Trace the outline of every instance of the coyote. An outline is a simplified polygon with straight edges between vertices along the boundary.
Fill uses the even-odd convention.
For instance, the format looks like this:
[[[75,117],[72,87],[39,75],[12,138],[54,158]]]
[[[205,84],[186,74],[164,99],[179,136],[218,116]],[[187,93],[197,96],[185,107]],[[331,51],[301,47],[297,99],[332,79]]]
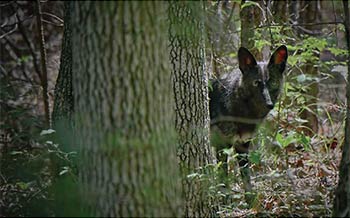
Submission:
[[[268,63],[260,62],[258,63],[250,52],[246,48],[241,47],[238,52],[239,70],[224,75],[219,79],[211,81],[212,87],[211,91],[209,92],[210,102],[211,136],[211,142],[216,149],[217,160],[222,162],[220,174],[225,180],[225,184],[227,182],[228,168],[227,162],[228,156],[222,149],[234,147],[238,154],[238,160],[245,190],[250,192],[251,188],[248,157],[249,141],[257,127],[264,119],[269,112],[274,106],[282,88],[283,82],[283,73],[286,67],[288,55],[286,46],[282,45],[273,53]]]

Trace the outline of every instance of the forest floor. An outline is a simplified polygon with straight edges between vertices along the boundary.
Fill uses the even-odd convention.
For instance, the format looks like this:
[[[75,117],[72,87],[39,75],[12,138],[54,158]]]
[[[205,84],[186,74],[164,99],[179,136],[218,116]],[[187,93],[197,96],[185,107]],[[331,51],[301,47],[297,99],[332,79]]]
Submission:
[[[231,205],[224,206],[222,211],[223,217],[227,216],[234,217],[331,217],[333,204],[334,192],[337,186],[338,174],[338,167],[341,157],[341,151],[339,147],[330,149],[321,146],[317,146],[314,150],[308,151],[295,149],[284,151],[285,153],[278,158],[273,157],[264,159],[258,164],[253,164],[252,168],[254,176],[252,178],[253,189],[256,195],[256,199],[252,207],[249,207],[245,200],[239,173],[238,166],[234,166],[234,175],[236,182],[233,187],[233,201]]]
[[[257,164],[252,164],[253,177],[252,182],[257,198],[250,208],[246,202],[236,161],[231,161],[232,189],[230,196],[232,200],[230,204],[221,206],[219,213],[221,217],[291,217],[331,217],[332,211],[333,199],[338,177],[338,165],[340,161],[341,149],[337,141],[330,141],[329,147],[321,145],[315,140],[311,149],[307,151],[291,146],[287,149],[274,151],[274,155],[265,149],[270,155],[264,154],[262,160]],[[75,154],[62,152],[52,141],[46,141],[45,134],[38,135],[42,138],[36,142],[32,141],[28,147],[3,146],[1,150],[0,193],[0,216],[56,216],[57,207],[53,187],[54,182],[66,175],[73,172],[71,161]]]

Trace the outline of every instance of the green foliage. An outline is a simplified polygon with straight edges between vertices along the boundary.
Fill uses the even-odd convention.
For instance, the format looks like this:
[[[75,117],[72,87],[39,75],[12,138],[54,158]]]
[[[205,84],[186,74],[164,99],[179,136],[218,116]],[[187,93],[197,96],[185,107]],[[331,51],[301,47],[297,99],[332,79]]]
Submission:
[[[2,152],[1,167],[2,177],[4,180],[0,187],[2,191],[2,201],[5,208],[2,212],[3,215],[10,216],[52,216],[62,214],[62,204],[57,204],[59,197],[63,192],[67,193],[67,186],[61,186],[61,180],[69,180],[77,185],[77,170],[75,162],[77,155],[75,151],[67,152],[62,151],[59,145],[53,142],[55,135],[55,131],[51,129],[47,130],[42,130],[41,134],[33,135],[32,139],[37,148],[28,149],[24,149],[20,147],[9,148],[6,152]],[[79,196],[71,189],[68,196],[77,198]],[[58,189],[61,191],[53,191]]]
[[[213,188],[219,196],[231,199],[228,203],[220,206],[220,213],[224,216],[263,216],[290,216],[290,214],[304,216],[308,214],[312,216],[330,216],[332,197],[336,181],[333,176],[337,175],[337,169],[331,165],[339,162],[339,146],[344,140],[343,135],[345,103],[338,95],[336,100],[327,100],[334,98],[333,90],[323,89],[329,82],[340,75],[340,79],[346,75],[345,63],[343,60],[347,50],[340,48],[338,38],[339,31],[344,31],[342,26],[328,28],[326,33],[322,36],[296,35],[298,28],[285,25],[275,25],[277,21],[270,17],[269,23],[277,26],[254,28],[254,36],[255,48],[261,52],[266,48],[274,49],[281,44],[285,44],[288,49],[288,70],[285,74],[285,81],[283,91],[274,109],[267,117],[265,122],[260,126],[256,135],[252,140],[253,148],[250,152],[249,157],[253,174],[253,185],[257,194],[257,204],[252,208],[248,208],[244,201],[245,196],[240,186],[241,181],[236,162],[231,163],[231,174],[230,181],[232,185],[226,193],[219,184]],[[301,116],[305,110],[317,116],[320,130],[316,132],[310,131],[307,120]],[[314,84],[319,84],[320,94],[314,97],[310,93]],[[254,3],[248,1],[240,7],[255,7]],[[224,151],[235,159],[233,150]],[[231,58],[236,58],[236,52],[232,52],[227,55]],[[317,68],[317,73],[309,73],[313,68]],[[335,91],[341,94],[340,88]]]
[[[213,91],[213,88],[212,83],[209,79],[208,84],[208,89],[209,91]]]
[[[289,131],[285,137],[282,134],[278,133],[276,135],[276,139],[277,145],[278,145],[283,149],[288,148],[286,147],[292,144],[302,144],[304,147],[305,151],[310,151],[310,137],[302,133],[298,133],[293,131]]]
[[[261,152],[260,152],[256,150],[249,153],[249,159],[250,163],[256,164],[260,164],[261,160],[261,156],[262,156]]]
[[[347,52],[345,49],[341,49],[336,47],[327,47],[328,50],[336,56],[342,55],[346,55],[347,53]]]

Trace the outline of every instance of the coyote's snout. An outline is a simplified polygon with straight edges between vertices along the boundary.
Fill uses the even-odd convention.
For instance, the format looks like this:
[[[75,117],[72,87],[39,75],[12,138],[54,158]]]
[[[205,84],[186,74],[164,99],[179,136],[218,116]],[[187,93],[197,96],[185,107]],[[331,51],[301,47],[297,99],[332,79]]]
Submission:
[[[241,47],[238,52],[239,70],[228,74],[224,75],[219,79],[212,81],[212,89],[209,94],[210,100],[211,136],[211,142],[216,148],[218,160],[222,162],[222,175],[224,179],[227,175],[227,155],[221,150],[234,146],[239,156],[239,164],[241,168],[241,172],[246,188],[250,190],[250,185],[248,161],[247,157],[249,145],[249,140],[253,134],[258,124],[261,123],[270,110],[274,107],[283,84],[283,73],[285,69],[288,55],[286,46],[282,45],[273,53],[268,63],[258,63],[250,52],[245,48]]]

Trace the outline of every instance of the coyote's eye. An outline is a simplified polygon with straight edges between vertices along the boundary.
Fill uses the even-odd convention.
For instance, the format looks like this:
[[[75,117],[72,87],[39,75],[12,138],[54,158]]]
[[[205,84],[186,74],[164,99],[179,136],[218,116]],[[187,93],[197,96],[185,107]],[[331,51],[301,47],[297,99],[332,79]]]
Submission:
[[[254,80],[253,82],[253,86],[258,86],[260,82],[261,84],[261,81],[259,80]]]

